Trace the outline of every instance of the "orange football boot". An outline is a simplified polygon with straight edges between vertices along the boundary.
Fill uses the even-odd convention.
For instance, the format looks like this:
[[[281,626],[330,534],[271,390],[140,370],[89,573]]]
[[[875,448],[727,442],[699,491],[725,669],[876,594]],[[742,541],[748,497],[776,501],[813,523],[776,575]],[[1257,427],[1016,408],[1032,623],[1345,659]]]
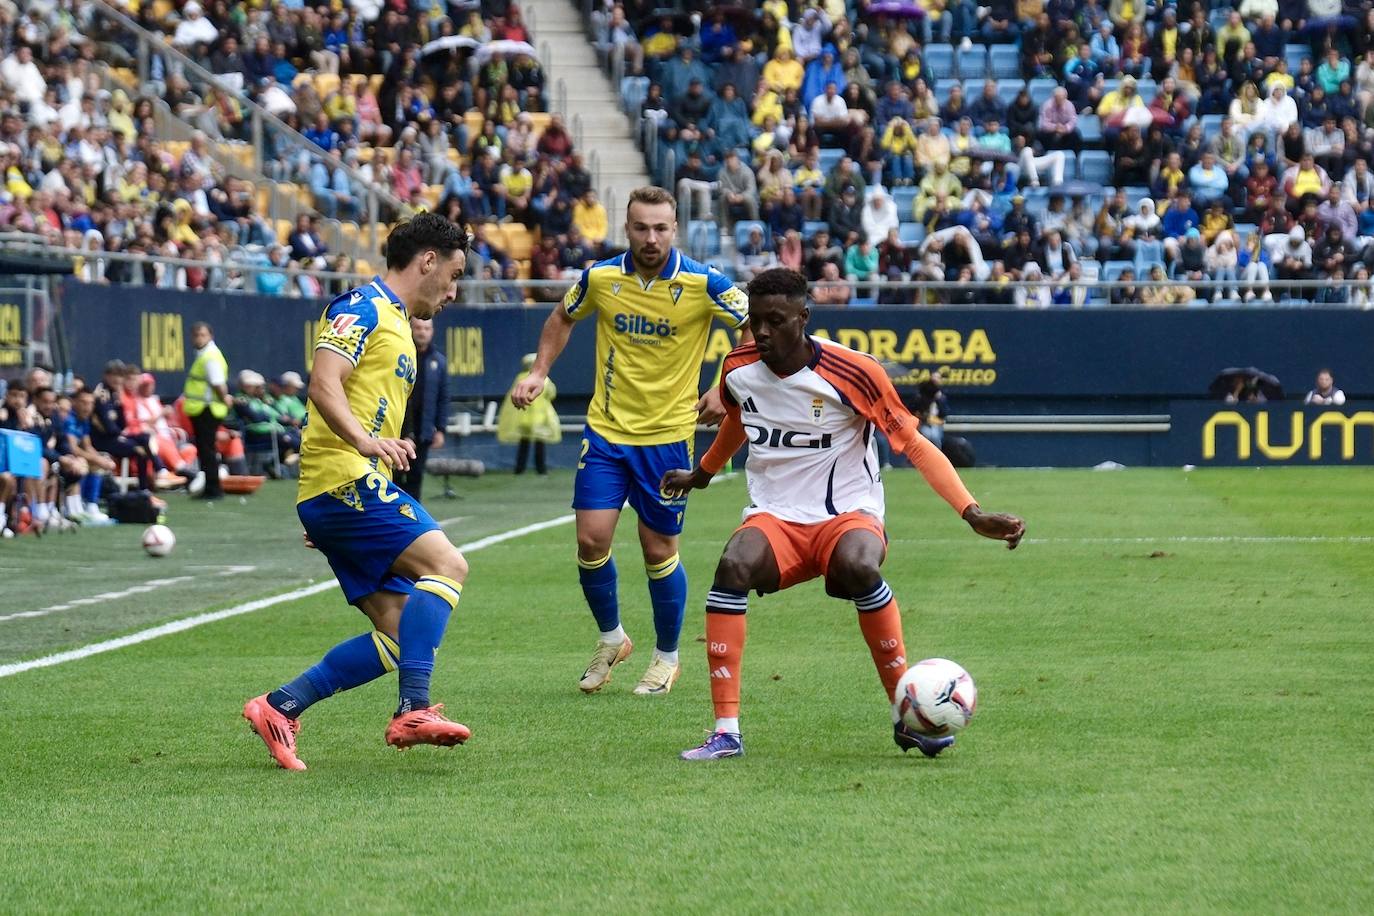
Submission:
[[[265,694],[248,700],[243,709],[243,717],[249,722],[252,729],[265,743],[271,756],[278,765],[287,770],[303,771],[308,768],[297,756],[295,738],[300,729],[299,721],[285,716],[270,705]]]
[[[471,735],[470,729],[463,724],[451,721],[441,714],[442,703],[430,707],[415,710],[395,716],[386,730],[385,739],[387,744],[402,750],[418,744],[429,744],[448,747],[464,743]]]

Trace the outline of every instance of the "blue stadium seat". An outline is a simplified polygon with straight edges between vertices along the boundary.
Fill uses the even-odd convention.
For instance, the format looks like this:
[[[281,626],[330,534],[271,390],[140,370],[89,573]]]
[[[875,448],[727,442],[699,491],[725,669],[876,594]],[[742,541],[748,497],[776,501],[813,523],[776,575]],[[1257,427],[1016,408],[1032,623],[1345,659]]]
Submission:
[[[1286,44],[1284,51],[1284,56],[1287,61],[1290,74],[1296,75],[1299,71],[1303,59],[1312,57],[1312,53],[1310,47],[1305,44]]]
[[[1110,154],[1102,150],[1089,150],[1080,151],[1078,162],[1078,175],[1084,181],[1105,185],[1110,183],[1113,169]]]
[[[719,255],[721,251],[719,228],[714,221],[691,221],[688,225],[688,246],[694,257],[703,259]]]
[[[1103,88],[1103,95],[1120,89],[1121,79],[1117,78],[1104,79]]]
[[[770,239],[770,230],[768,225],[761,221],[740,220],[736,223],[734,233],[734,241],[737,249],[742,249],[747,243],[751,230],[755,228],[759,229],[765,242]]]
[[[877,306],[877,300],[873,297],[856,297],[851,299],[848,305],[851,308],[872,308]]]
[[[1058,84],[1056,80],[1047,78],[1037,78],[1029,81],[1028,86],[1032,102],[1037,108],[1043,105],[1050,97]]]
[[[1162,242],[1158,240],[1138,240],[1136,244],[1136,248],[1134,260],[1136,265],[1138,277],[1144,278],[1152,266],[1157,263],[1163,264],[1163,249]]]
[[[900,220],[910,220],[913,216],[913,204],[919,188],[907,186],[895,188],[891,192]]]
[[[949,44],[930,44],[924,50],[924,62],[930,78],[939,79],[951,77],[954,71],[954,47]]]
[[[729,259],[721,257],[712,258],[707,262],[709,266],[714,268],[733,282],[736,280],[736,274],[735,265]]]
[[[836,148],[823,148],[819,149],[819,154],[818,158],[820,171],[828,176],[842,158],[846,155],[845,150]]]
[[[1095,115],[1078,115],[1078,127],[1081,138],[1085,144],[1091,144],[1100,143],[1103,138],[1100,119]]]
[[[948,100],[951,91],[953,87],[960,84],[960,80],[953,78],[942,78],[937,80],[933,90],[940,105],[944,105]],[[967,96],[967,92],[965,102],[972,101]]]
[[[899,225],[898,233],[900,241],[908,245],[916,245],[923,241],[926,235],[926,231],[925,226],[919,223],[909,222],[904,222]]]
[[[1158,85],[1151,79],[1140,79],[1137,84],[1137,93],[1147,105],[1153,100],[1158,93]]]
[[[995,44],[989,50],[989,67],[992,76],[998,79],[1014,79],[1020,77],[1020,56],[1018,46],[1011,44]]]
[[[808,220],[803,223],[803,239],[808,242],[818,231],[828,231],[829,227],[828,221],[820,220],[816,221]]]
[[[1200,120],[1203,130],[1204,139],[1209,141],[1218,136],[1220,132],[1222,122],[1225,116],[1221,114],[1206,114],[1201,116]]]
[[[1204,299],[1194,299],[1189,301],[1186,305],[1187,308],[1205,308],[1210,307],[1210,303]]]
[[[621,82],[621,97],[625,110],[633,114],[638,113],[646,97],[650,78],[642,76],[629,76],[623,78]]]
[[[961,49],[957,55],[958,72],[961,78],[965,79],[986,77],[987,71],[987,51],[982,45],[967,49]]]
[[[1129,205],[1133,211],[1138,209],[1139,200],[1148,198],[1153,199],[1149,188],[1144,186],[1125,186],[1123,189],[1126,195]]]
[[[1100,277],[1103,281],[1108,282],[1117,280],[1125,270],[1135,270],[1135,264],[1133,261],[1121,260],[1111,260],[1106,262],[1101,271]]]
[[[981,97],[983,89],[984,78],[965,78],[961,82],[966,104],[970,104]]]
[[[1014,79],[998,78],[998,97],[1004,106],[1009,106],[1014,101],[1017,95],[1025,86],[1025,82],[1020,79]],[[1012,47],[1007,45],[995,45],[994,48],[1001,47]]]
[[[1236,223],[1234,227],[1234,231],[1238,239],[1242,244],[1252,235],[1258,232],[1258,225],[1251,223]]]

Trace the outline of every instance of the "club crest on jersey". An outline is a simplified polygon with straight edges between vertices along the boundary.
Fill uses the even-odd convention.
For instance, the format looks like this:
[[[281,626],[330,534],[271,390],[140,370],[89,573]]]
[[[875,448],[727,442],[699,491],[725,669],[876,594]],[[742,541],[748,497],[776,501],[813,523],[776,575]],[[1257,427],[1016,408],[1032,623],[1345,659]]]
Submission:
[[[342,502],[347,506],[361,512],[365,511],[362,499],[355,482],[351,482],[343,486],[330,490],[329,494]]]
[[[343,336],[347,330],[351,327],[359,320],[360,316],[356,314],[348,313],[341,313],[333,318],[331,322],[331,330],[337,336]]]
[[[812,399],[811,406],[812,421],[818,424],[822,421],[822,412],[824,403],[822,398],[817,397]]]
[[[403,503],[399,508],[399,513],[413,521],[417,519],[414,509],[409,503]]]
[[[612,295],[617,297],[621,290],[622,286],[621,282],[613,282],[611,285]]]
[[[670,292],[675,305],[678,303],[683,293],[683,286],[679,283],[670,284]]]

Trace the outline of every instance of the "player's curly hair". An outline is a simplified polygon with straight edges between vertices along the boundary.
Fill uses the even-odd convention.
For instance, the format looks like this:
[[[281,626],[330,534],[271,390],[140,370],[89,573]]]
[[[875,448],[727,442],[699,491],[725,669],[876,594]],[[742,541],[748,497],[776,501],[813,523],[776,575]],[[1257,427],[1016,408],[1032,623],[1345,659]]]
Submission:
[[[746,290],[750,297],[759,296],[780,295],[790,300],[806,300],[808,291],[808,283],[805,275],[792,269],[780,267],[766,270],[756,275],[748,284]]]
[[[384,244],[383,251],[388,269],[399,270],[406,268],[420,252],[433,249],[446,256],[457,250],[466,250],[470,244],[470,237],[464,228],[437,213],[423,212],[399,222],[393,227]]]

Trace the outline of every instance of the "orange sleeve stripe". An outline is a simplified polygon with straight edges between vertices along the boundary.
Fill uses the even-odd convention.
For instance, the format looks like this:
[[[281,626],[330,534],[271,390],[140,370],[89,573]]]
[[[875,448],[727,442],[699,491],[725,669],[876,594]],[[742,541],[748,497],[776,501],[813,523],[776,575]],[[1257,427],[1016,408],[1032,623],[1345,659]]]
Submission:
[[[832,385],[851,403],[855,410],[866,415],[871,407],[879,398],[879,389],[868,377],[854,367],[831,357],[824,350],[815,370]]]

